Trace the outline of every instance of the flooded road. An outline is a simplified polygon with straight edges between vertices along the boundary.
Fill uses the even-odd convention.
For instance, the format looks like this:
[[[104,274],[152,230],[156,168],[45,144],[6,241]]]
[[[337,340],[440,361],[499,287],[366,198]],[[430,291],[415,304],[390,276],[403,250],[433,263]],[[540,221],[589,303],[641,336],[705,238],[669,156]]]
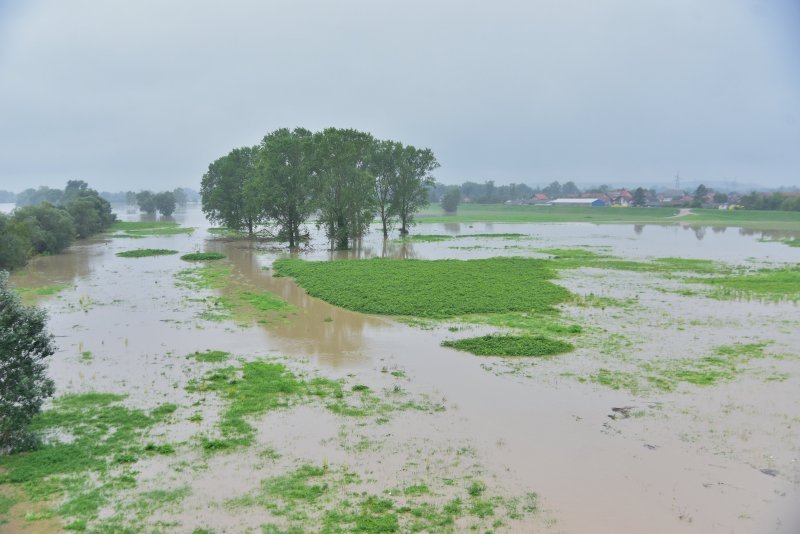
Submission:
[[[420,329],[389,318],[352,313],[309,296],[290,279],[271,277],[270,264],[287,253],[272,244],[214,237],[198,208],[175,216],[182,225],[196,228],[192,234],[125,239],[100,238],[74,246],[64,255],[37,258],[11,280],[23,288],[68,284],[59,294],[38,300],[49,312],[59,348],[49,366],[59,394],[100,390],[128,395],[126,404],[149,409],[167,401],[179,405],[178,415],[203,410],[203,423],[174,425],[165,431],[170,438],[186,441],[217,422],[220,403],[209,398],[201,408],[185,386],[210,368],[185,357],[195,351],[222,350],[246,361],[278,356],[298,370],[405,392],[441,403],[447,409],[430,415],[403,411],[382,426],[348,426],[329,412],[300,406],[257,419],[258,441],[284,454],[278,467],[298,459],[311,463],[357,466],[366,473],[364,487],[381,492],[396,480],[443,479],[449,472],[477,474],[504,496],[537,493],[541,509],[534,517],[495,526],[496,531],[601,533],[640,532],[799,532],[800,528],[800,310],[796,304],[715,300],[663,290],[680,283],[643,273],[581,269],[563,273],[558,282],[577,295],[595,295],[633,302],[629,307],[562,306],[562,317],[587,327],[575,352],[550,359],[520,362],[478,357],[439,346],[442,340],[496,331],[485,326],[433,324]],[[448,224],[418,224],[413,233],[460,237],[438,241],[383,242],[375,232],[351,252],[331,253],[318,235],[298,256],[307,259],[380,256],[424,259],[541,256],[541,249],[581,247],[627,259],[681,257],[750,265],[800,264],[800,250],[772,241],[789,236],[727,228],[570,224]],[[184,533],[200,527],[233,532],[259,527],[271,514],[237,511],[217,504],[253,491],[277,466],[259,459],[254,450],[204,459],[188,445],[180,450],[183,461],[205,463],[202,470],[173,470],[175,459],[142,465],[144,484],[188,486],[192,491],[179,508],[159,517]],[[580,379],[602,367],[624,363],[710,354],[716,347],[738,343],[766,343],[768,358],[754,362],[741,378],[709,387],[687,387],[639,396]],[[204,320],[202,298],[218,292],[176,286],[175,274],[192,266],[178,257],[193,250],[225,253],[234,287],[274,293],[297,309],[267,324]],[[132,259],[116,257],[115,253],[135,248],[178,249],[179,255]],[[511,238],[468,237],[493,233],[523,234]],[[614,407],[637,413],[618,419]],[[449,462],[468,449],[469,461]],[[356,447],[355,438],[380,445]],[[120,219],[139,220],[136,214],[120,213]]]

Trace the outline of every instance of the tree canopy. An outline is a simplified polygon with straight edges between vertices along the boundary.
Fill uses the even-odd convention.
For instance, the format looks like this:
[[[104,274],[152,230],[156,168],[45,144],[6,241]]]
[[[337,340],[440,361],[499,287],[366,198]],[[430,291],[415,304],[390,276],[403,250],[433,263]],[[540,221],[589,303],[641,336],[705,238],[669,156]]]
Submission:
[[[35,308],[22,306],[18,297],[8,286],[8,274],[0,270],[0,452],[23,448],[33,444],[33,439],[27,428],[32,419],[40,410],[44,400],[52,395],[54,390],[53,382],[46,375],[47,368],[45,360],[55,352],[53,337],[46,331],[46,316],[44,312]]]

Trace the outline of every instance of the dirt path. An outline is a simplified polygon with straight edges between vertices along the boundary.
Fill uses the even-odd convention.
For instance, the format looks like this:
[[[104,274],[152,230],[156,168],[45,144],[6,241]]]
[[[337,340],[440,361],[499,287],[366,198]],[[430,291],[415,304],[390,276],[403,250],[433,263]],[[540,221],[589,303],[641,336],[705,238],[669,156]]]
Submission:
[[[694,215],[690,208],[681,208],[678,213],[678,214],[672,216],[669,218],[676,218],[685,217],[690,215]]]

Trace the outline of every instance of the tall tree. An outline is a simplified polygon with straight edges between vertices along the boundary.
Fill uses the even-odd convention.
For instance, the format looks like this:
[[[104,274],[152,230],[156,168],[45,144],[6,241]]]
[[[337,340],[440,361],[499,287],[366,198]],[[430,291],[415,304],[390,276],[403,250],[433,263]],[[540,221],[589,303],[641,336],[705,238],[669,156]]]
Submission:
[[[314,135],[315,153],[315,165],[319,178],[317,188],[317,196],[320,217],[317,224],[325,227],[328,238],[340,249],[348,249],[350,241],[361,238],[368,228],[375,212],[374,178],[367,170],[369,151],[374,139],[370,134],[351,129],[328,128]]]
[[[422,207],[428,204],[427,189],[435,182],[431,172],[440,166],[433,153],[430,149],[417,149],[412,146],[408,146],[403,149],[395,181],[393,187],[392,208],[399,218],[401,224],[400,235],[407,235],[415,213]],[[494,188],[493,182],[489,182]]]
[[[211,221],[221,224],[228,228],[237,230],[246,229],[249,235],[253,236],[255,227],[265,220],[265,211],[259,200],[255,186],[256,178],[255,147],[243,147],[232,150],[229,154],[218,159],[209,165],[208,171],[204,174],[201,184],[202,210]]]
[[[375,180],[375,196],[377,213],[382,225],[383,237],[386,239],[392,226],[392,221],[396,213],[396,206],[394,201],[395,191],[399,181],[399,167],[404,153],[404,149],[401,143],[386,140],[386,141],[374,141],[371,151],[369,169]]]
[[[456,213],[459,204],[461,200],[461,192],[459,186],[450,186],[442,196],[441,204],[444,211],[448,213]]]
[[[54,383],[47,377],[45,360],[55,352],[53,338],[46,330],[46,316],[44,312],[35,308],[22,306],[18,296],[7,286],[8,280],[7,273],[0,271],[0,451],[19,449],[33,444],[34,440],[28,429],[31,420],[40,410],[44,400],[54,393]]]
[[[315,209],[314,194],[314,184],[315,178],[313,162],[313,135],[309,130],[298,128],[292,131],[285,128],[274,131],[264,137],[257,153],[257,195],[263,203],[267,217],[279,226],[279,235],[287,238],[290,248],[296,247],[301,237],[300,228]]]
[[[642,187],[638,187],[634,192],[632,196],[632,205],[638,207],[644,206],[646,201],[646,195],[645,191]]]

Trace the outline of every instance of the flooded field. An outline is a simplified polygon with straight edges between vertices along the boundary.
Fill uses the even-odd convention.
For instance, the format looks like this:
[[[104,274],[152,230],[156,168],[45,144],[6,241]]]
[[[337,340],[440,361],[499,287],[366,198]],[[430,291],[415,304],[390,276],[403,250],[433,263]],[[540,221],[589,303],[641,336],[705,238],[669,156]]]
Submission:
[[[570,292],[549,321],[559,327],[576,326],[566,336],[575,350],[547,358],[483,357],[441,346],[444,341],[530,328],[527,315],[429,318],[378,316],[349,311],[308,295],[291,277],[273,277],[273,262],[289,256],[277,243],[229,238],[211,231],[198,208],[174,218],[192,233],[94,239],[72,247],[66,254],[35,259],[11,280],[28,300],[47,308],[59,348],[49,365],[59,395],[94,392],[124,395],[118,405],[151,415],[107,469],[63,483],[65,490],[39,496],[15,486],[1,530],[40,532],[83,529],[181,532],[426,531],[648,533],[699,532],[800,532],[800,309],[794,298],[721,298],[702,279],[713,267],[674,259],[713,260],[715,270],[797,266],[800,249],[781,242],[799,235],[719,227],[565,224],[419,224],[412,239],[383,242],[377,231],[352,251],[332,253],[318,235],[294,257],[309,260],[348,258],[473,259],[507,256],[569,259],[578,249],[599,260],[558,269],[554,283]],[[134,259],[116,256],[131,249],[166,249],[178,253]],[[189,263],[179,256],[194,252],[221,252],[223,260]],[[686,361],[703,362],[704,376],[685,373]],[[672,258],[658,268],[636,267],[660,258]],[[139,220],[138,214],[118,213],[121,220]],[[99,400],[90,410],[107,409]]]

